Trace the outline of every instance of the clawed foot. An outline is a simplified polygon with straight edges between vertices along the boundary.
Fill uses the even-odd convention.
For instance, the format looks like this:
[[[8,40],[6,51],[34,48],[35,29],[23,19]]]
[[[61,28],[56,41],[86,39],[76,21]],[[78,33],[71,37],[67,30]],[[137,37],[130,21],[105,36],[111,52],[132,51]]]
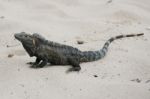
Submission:
[[[42,68],[42,66],[38,65],[34,65],[34,64],[29,67],[34,68]]]
[[[34,68],[42,68],[44,67],[39,64],[35,64],[37,65],[34,64],[29,67]]]
[[[67,73],[75,71],[78,72],[81,70],[81,67],[74,67],[70,68],[68,71],[67,69]]]
[[[32,65],[36,62],[28,62],[26,64]]]
[[[41,68],[44,67],[39,64],[35,62],[29,62],[26,64],[32,65],[29,67],[34,68]]]

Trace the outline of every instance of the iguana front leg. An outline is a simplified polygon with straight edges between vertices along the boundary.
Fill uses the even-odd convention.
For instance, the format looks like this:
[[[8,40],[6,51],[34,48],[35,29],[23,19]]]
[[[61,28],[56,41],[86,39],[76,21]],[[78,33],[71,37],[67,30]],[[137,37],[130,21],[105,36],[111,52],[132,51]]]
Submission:
[[[41,63],[40,64],[36,64],[32,66],[35,68],[41,68],[45,66],[48,62],[48,60],[47,59],[43,59]]]

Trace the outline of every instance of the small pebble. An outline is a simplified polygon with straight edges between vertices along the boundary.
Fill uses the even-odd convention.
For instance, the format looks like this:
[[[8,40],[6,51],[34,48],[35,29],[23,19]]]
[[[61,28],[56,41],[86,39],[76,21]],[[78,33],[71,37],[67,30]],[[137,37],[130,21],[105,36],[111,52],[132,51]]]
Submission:
[[[77,43],[79,44],[83,44],[85,42],[83,41],[78,40]]]
[[[149,40],[145,38],[144,41],[148,41]]]
[[[97,75],[93,75],[95,77],[99,77]]]
[[[14,54],[9,54],[8,57],[10,58],[14,56]]]
[[[24,84],[18,84],[22,87],[24,87]]]
[[[112,0],[108,0],[107,3],[112,3]]]
[[[1,20],[2,19],[6,18],[4,16],[0,16]]]
[[[150,80],[148,80],[144,83],[150,83]]]
[[[138,83],[142,82],[141,81],[141,80],[137,78],[137,79],[130,80]]]

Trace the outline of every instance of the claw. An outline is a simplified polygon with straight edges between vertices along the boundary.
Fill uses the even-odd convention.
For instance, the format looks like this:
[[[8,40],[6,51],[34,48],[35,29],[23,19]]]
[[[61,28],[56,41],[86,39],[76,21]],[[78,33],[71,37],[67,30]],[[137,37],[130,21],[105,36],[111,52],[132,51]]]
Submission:
[[[75,71],[78,72],[81,70],[81,67],[73,67],[69,69],[68,68],[67,73]]]
[[[25,64],[33,65],[35,63],[33,62],[28,62]]]

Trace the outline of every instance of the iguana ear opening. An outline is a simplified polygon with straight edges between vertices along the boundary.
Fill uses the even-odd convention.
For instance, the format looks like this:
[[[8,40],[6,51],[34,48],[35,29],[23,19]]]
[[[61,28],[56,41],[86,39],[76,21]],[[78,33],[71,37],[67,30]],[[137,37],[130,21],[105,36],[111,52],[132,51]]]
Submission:
[[[40,44],[39,43],[38,39],[34,38],[33,38],[32,42],[35,47],[36,47]]]
[[[36,46],[35,43],[35,39],[33,39],[32,42],[34,46]]]

